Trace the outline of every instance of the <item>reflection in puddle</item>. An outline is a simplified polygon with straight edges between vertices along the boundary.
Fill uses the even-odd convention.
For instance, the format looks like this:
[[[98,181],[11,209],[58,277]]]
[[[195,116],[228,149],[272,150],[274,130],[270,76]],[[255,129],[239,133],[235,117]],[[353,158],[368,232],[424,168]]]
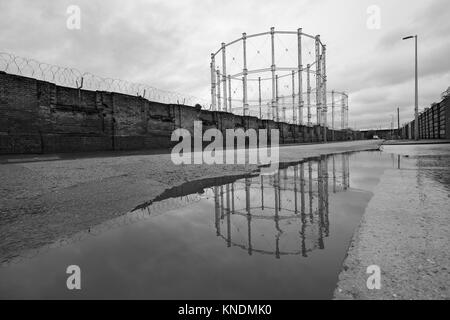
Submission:
[[[126,215],[109,221],[44,250],[40,250],[31,257],[0,268],[0,297],[13,298],[130,298],[163,299],[324,299],[331,298],[344,257],[354,231],[372,195],[371,191],[386,167],[392,167],[390,157],[380,157],[379,153],[363,152],[364,153],[323,156],[313,160],[283,165],[276,174],[239,177],[226,177],[189,182],[181,186],[168,190],[152,201],[141,205]],[[83,275],[83,289],[75,293],[65,287],[67,265],[79,264]],[[350,167],[354,186],[350,188]],[[363,166],[372,161],[370,171]]]
[[[226,243],[228,247],[234,246],[247,251],[249,255],[256,253],[274,255],[277,259],[284,255],[300,255],[306,258],[308,253],[316,249],[325,249],[324,238],[329,237],[329,226],[328,167],[329,157],[324,156],[318,161],[311,161],[280,169],[275,175],[246,178],[226,185],[213,187],[215,207],[215,224],[216,232]],[[341,155],[342,170],[337,171],[335,156],[331,156],[332,166],[332,193],[345,191],[349,186],[348,154]]]

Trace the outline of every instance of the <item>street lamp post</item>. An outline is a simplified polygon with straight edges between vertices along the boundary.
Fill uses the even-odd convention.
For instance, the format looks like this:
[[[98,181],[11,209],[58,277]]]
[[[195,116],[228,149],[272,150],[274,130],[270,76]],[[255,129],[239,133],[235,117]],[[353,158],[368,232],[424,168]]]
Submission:
[[[403,40],[411,39],[414,38],[415,40],[415,119],[414,132],[414,136],[415,140],[419,140],[418,115],[418,63],[417,42],[417,35],[413,36],[404,37]]]

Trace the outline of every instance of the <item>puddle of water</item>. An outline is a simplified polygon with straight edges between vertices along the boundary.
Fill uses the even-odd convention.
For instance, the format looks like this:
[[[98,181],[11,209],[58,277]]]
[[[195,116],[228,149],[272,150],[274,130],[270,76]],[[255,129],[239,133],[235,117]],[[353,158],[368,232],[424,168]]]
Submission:
[[[179,187],[169,190],[153,201],[139,206],[130,213],[79,234],[69,240],[36,252],[34,256],[14,262],[0,269],[0,298],[48,298],[71,299],[83,298],[142,299],[328,299],[332,297],[340,270],[353,234],[381,176],[387,168],[414,168],[414,160],[381,152],[362,152],[353,154],[330,155],[282,168],[274,175],[266,176],[231,177],[191,182]],[[66,286],[68,265],[78,265],[81,269],[81,291],[69,291]]]

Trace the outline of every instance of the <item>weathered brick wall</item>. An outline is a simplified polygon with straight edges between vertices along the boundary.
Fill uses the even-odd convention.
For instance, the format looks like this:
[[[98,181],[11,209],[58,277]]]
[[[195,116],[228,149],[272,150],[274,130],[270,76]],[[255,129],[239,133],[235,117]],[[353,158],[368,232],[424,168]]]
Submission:
[[[54,84],[30,78],[7,74],[0,71],[0,153],[41,153],[146,149],[168,148],[177,143],[170,141],[173,130],[183,127],[193,134],[194,121],[203,121],[203,130],[218,128],[225,134],[225,129],[280,129],[280,143],[316,142],[322,140],[323,128],[299,126],[290,124],[258,119],[254,117],[245,117],[223,112],[211,112],[188,106],[163,104],[149,101],[143,98],[116,93],[82,90],[58,86]],[[350,134],[335,130],[335,140],[346,140],[350,138]],[[327,138],[331,141],[332,133],[328,129]]]
[[[446,96],[441,103],[445,109],[445,113],[444,111],[445,117],[445,136],[444,134],[445,139],[450,139],[450,96]]]
[[[419,114],[418,123],[419,139],[450,139],[450,96],[446,96],[438,103],[432,104],[431,107],[427,108]],[[414,139],[414,132],[415,120],[412,120],[400,129],[400,135],[402,139]]]

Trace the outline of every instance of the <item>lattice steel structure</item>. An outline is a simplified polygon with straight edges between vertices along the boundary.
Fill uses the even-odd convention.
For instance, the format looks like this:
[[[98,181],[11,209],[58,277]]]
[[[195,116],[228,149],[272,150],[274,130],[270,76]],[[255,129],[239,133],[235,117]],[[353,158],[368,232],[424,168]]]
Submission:
[[[338,103],[342,111],[336,115],[340,118],[340,129],[348,129],[348,123],[346,119],[348,112],[348,94],[341,92],[327,91],[326,46],[321,40],[319,35],[314,36],[303,32],[301,28],[296,31],[279,31],[272,27],[270,31],[248,35],[244,32],[241,37],[228,43],[222,43],[220,49],[211,54],[211,110],[223,111],[246,116],[255,116],[261,119],[267,119],[302,125],[321,125],[328,128],[329,110],[332,106],[332,128],[337,129],[334,123],[336,117],[334,110]]]
[[[326,93],[331,96],[330,101],[329,107],[331,107],[331,122],[329,125],[330,128],[334,130],[345,130],[349,128],[348,121],[348,110],[349,106],[348,103],[348,94],[344,92],[334,91]]]
[[[277,31],[272,27],[270,31],[251,35],[243,33],[241,37],[229,43],[223,43],[220,49],[216,52],[211,54],[211,104],[213,110],[225,111],[243,115],[255,116],[259,118],[301,124],[326,123],[327,100],[326,89],[326,47],[322,42],[319,35],[314,36],[304,33],[301,28],[296,31]]]

